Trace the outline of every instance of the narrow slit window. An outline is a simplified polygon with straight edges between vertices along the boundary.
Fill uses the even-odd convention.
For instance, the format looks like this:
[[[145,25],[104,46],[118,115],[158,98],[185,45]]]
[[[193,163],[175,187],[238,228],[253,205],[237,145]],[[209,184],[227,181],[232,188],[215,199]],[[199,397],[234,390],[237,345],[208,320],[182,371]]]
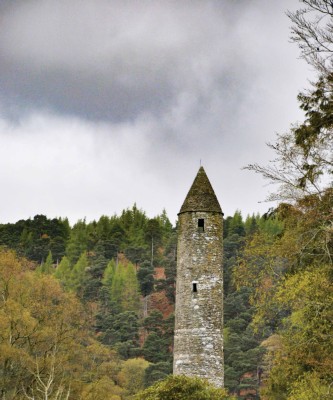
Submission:
[[[204,219],[198,219],[198,228],[199,232],[204,232]]]
[[[192,289],[193,293],[197,293],[198,289],[197,291],[197,282],[193,282],[192,285]]]

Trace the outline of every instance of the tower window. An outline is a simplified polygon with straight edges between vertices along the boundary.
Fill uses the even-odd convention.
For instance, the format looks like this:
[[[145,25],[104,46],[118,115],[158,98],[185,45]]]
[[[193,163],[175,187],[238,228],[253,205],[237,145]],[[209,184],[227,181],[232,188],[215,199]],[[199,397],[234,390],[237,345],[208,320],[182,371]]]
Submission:
[[[197,282],[192,282],[192,291],[193,293],[197,293],[198,289],[197,286]]]
[[[204,232],[204,219],[198,219],[198,231],[200,232]]]

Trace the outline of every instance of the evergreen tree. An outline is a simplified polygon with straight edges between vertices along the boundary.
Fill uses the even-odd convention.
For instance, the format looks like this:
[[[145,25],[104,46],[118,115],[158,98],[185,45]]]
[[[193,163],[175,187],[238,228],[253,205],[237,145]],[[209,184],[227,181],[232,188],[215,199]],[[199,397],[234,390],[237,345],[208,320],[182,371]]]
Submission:
[[[87,279],[88,260],[86,252],[83,252],[78,260],[74,266],[72,270],[71,279],[71,285],[74,290],[79,294],[80,294],[80,298],[82,296],[82,292],[85,282]]]
[[[150,362],[150,364],[145,371],[144,385],[146,388],[154,384],[155,382],[160,381],[166,378],[167,376],[172,374],[172,363],[168,362],[159,362],[154,364]]]
[[[45,262],[42,262],[41,264],[36,270],[42,273],[47,274],[51,274],[53,271],[53,257],[51,251],[49,251],[48,255]]]
[[[149,262],[144,262],[140,267],[137,274],[137,280],[138,278],[141,293],[144,297],[148,296],[153,291],[154,287],[154,279],[153,272],[154,272]]]
[[[139,285],[134,265],[130,263],[124,264],[121,262],[116,263],[110,262],[105,272],[104,273],[103,284],[109,289],[111,302],[117,304],[123,310],[138,312],[140,304],[139,291]]]
[[[103,255],[99,251],[98,247],[96,253],[88,257],[88,267],[86,270],[85,279],[82,284],[82,288],[83,298],[87,301],[98,301],[100,295],[100,291],[103,287],[103,282],[102,284],[105,269],[106,269],[108,262]]]
[[[147,222],[145,235],[147,242],[149,245],[151,249],[151,265],[152,269],[155,265],[154,262],[154,258],[157,246],[158,246],[161,240],[162,234],[162,230],[158,218],[153,218],[155,219],[151,219]]]
[[[234,216],[230,219],[229,220],[227,235],[229,236],[235,234],[240,235],[238,236],[243,236],[245,235],[245,231],[244,224],[241,213],[238,209],[234,214]]]
[[[86,221],[84,220],[79,220],[73,227],[70,233],[70,237],[66,249],[66,255],[72,264],[76,263],[82,253],[87,250],[88,246],[88,235]]]
[[[110,295],[111,292],[112,284],[116,269],[117,265],[114,259],[113,259],[109,261],[105,270],[104,271],[102,282],[105,287],[108,291]]]
[[[54,272],[54,276],[60,281],[64,288],[68,290],[71,289],[72,285],[72,269],[71,264],[69,260],[66,256],[64,256]]]
[[[123,310],[138,312],[140,307],[140,300],[139,285],[134,264],[129,263],[123,267],[123,280],[124,284],[123,291],[121,297],[121,306]]]

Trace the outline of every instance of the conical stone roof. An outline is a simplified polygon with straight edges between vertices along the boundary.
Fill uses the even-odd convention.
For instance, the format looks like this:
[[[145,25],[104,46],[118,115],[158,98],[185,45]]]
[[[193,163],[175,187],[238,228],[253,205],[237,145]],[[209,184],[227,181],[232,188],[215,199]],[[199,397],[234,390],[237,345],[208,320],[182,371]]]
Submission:
[[[207,212],[215,212],[222,213],[222,210],[209,180],[203,167],[201,166],[193,183],[180,210],[179,214],[187,212],[196,212],[200,211]]]

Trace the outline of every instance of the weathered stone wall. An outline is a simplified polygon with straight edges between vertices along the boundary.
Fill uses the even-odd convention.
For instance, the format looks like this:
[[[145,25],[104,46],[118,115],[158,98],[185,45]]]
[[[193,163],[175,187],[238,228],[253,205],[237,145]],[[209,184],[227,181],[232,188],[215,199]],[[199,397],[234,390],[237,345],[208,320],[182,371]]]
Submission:
[[[177,270],[174,351],[174,374],[184,374],[188,376],[198,376],[207,379],[217,386],[222,387],[224,382],[223,347],[223,285],[222,252],[223,228],[222,213],[216,212],[184,212],[179,215],[178,247],[177,254]],[[198,226],[198,219],[204,219],[204,229],[203,233]],[[193,284],[197,285],[195,293]]]

